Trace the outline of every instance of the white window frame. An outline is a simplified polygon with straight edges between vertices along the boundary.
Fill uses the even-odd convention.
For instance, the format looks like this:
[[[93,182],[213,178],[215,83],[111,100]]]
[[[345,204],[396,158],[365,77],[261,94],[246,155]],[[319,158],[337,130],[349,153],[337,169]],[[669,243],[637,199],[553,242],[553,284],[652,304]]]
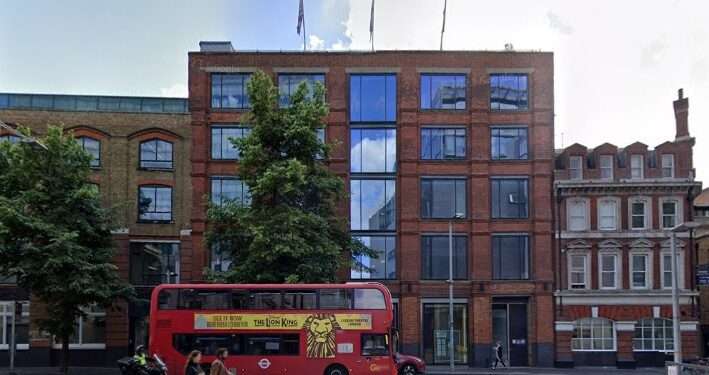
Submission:
[[[590,230],[589,209],[589,198],[569,198],[566,200],[567,226],[567,230],[575,232],[586,231]],[[572,207],[578,204],[584,204],[584,221],[583,228],[577,229],[572,227]]]
[[[631,230],[647,230],[652,228],[652,199],[649,197],[639,196],[637,197],[630,197],[628,200],[628,228]],[[640,202],[644,203],[644,226],[641,228],[633,228],[633,213],[632,209],[633,203],[640,203]]]
[[[621,207],[620,199],[616,197],[604,197],[597,200],[597,226],[599,231],[615,231],[619,230],[620,219],[620,205]],[[615,224],[613,228],[606,228],[602,227],[602,208],[604,203],[612,202],[615,206],[614,215]]]
[[[621,280],[620,271],[622,267],[620,261],[621,257],[621,253],[617,250],[603,249],[598,252],[598,285],[599,289],[608,290],[615,290],[621,288]],[[614,258],[613,262],[614,266],[614,284],[611,288],[603,285],[603,273],[607,271],[603,271],[603,256],[613,256]]]
[[[683,213],[682,210],[683,206],[682,204],[683,198],[679,197],[661,197],[659,200],[658,214],[659,216],[658,226],[662,229],[672,229],[672,227],[682,224]],[[663,219],[665,215],[663,211],[664,203],[674,203],[675,207],[675,215],[674,222],[675,220],[675,225],[671,227],[665,227]]]
[[[660,284],[662,289],[671,289],[673,285],[666,285],[664,276],[666,271],[671,274],[671,258],[672,254],[670,250],[671,249],[663,248],[660,254]],[[678,285],[679,289],[684,289],[684,267],[684,250],[678,248],[678,262],[677,266],[678,276]],[[665,259],[666,255],[670,257],[670,264],[668,265],[666,264]],[[667,266],[669,270],[665,271],[665,266]]]
[[[83,326],[85,322],[84,317],[78,317],[77,319],[79,327],[78,331],[74,334],[79,338],[80,343],[69,343],[69,350],[85,350],[106,349],[106,343],[83,343],[83,339],[82,335],[83,331]],[[87,316],[94,317],[106,317],[106,313],[105,310],[101,311],[93,311],[89,308],[85,308],[84,311]],[[56,341],[60,338],[55,337],[53,347],[55,349],[62,349],[62,343]]]
[[[650,331],[652,335],[649,342],[652,342],[652,348],[636,349],[635,342],[638,338],[636,337],[634,331],[633,338],[632,346],[634,352],[658,352],[671,353],[675,351],[666,349],[660,350],[659,351],[655,345],[657,338],[655,337],[656,327],[654,323],[657,320],[661,320],[666,322],[664,323],[669,323],[669,327],[672,328],[672,320],[664,318],[656,317],[658,318],[651,318],[639,319],[635,324],[635,329],[636,331],[639,327],[642,333],[642,327],[648,327],[646,326],[641,326],[639,323],[644,320],[647,321],[649,320],[654,322],[653,323],[650,327]],[[669,342],[665,341],[665,345],[669,343],[674,344],[673,338],[662,338],[665,340],[669,340]],[[648,339],[643,336],[639,339]],[[674,334],[673,330],[669,329],[671,333]],[[666,326],[662,328],[669,328]]]
[[[631,176],[630,174],[631,179],[643,179],[644,177],[644,155],[640,154],[631,154],[630,161],[630,168]],[[639,160],[639,166],[634,166],[634,160]],[[635,173],[633,173],[637,171],[639,171],[639,176]]]
[[[665,178],[674,178],[675,176],[675,161],[674,154],[662,154],[661,157],[661,161],[662,177]],[[665,170],[669,168],[669,176],[665,176]],[[666,162],[667,160],[669,163],[667,167]]]
[[[0,301],[0,322],[4,328],[2,334],[0,337],[0,350],[9,350],[10,345],[10,332],[7,332],[11,326],[14,312],[14,305],[16,301]],[[23,318],[25,317],[29,318],[30,314],[29,309],[29,301],[20,301],[23,305],[27,303],[27,309],[24,308],[21,314]],[[16,350],[29,350],[29,342],[27,343],[16,343]]]
[[[600,178],[606,180],[613,180],[614,176],[614,156],[609,154],[599,155],[599,164],[601,173]],[[604,170],[609,171],[609,176],[604,177],[603,174]],[[604,160],[609,162],[607,166],[604,166]]]
[[[583,156],[569,156],[569,180],[583,180]],[[574,162],[578,162],[577,167],[574,167]]]
[[[581,352],[585,351],[590,352],[613,352],[617,350],[617,332],[614,321],[606,318],[598,317],[588,317],[579,319],[573,322],[573,327],[572,336],[570,344],[572,351]],[[594,330],[592,324],[590,329],[591,337],[587,338],[580,338],[583,340],[590,340],[592,344],[591,345],[591,349],[574,349],[574,340],[579,340],[579,338],[573,338],[573,332],[575,332],[577,328],[577,324],[581,321],[586,319],[595,320],[602,320],[610,322],[612,330],[612,339],[613,345],[612,349],[599,349],[593,348],[593,343],[596,339],[593,335]],[[605,338],[597,338],[602,340]]]
[[[628,265],[629,269],[628,271],[629,285],[630,289],[643,290],[652,289],[653,285],[653,262],[652,251],[648,250],[637,251],[639,250],[632,250],[629,254]],[[633,256],[644,256],[646,260],[645,279],[645,286],[635,286],[633,282],[634,269],[633,268]]]
[[[569,251],[567,254],[567,266],[568,290],[586,290],[591,288],[590,281],[590,255],[588,252],[574,251]],[[584,288],[573,288],[572,277],[572,273],[574,273],[572,265],[572,259],[575,257],[582,257],[584,260]]]

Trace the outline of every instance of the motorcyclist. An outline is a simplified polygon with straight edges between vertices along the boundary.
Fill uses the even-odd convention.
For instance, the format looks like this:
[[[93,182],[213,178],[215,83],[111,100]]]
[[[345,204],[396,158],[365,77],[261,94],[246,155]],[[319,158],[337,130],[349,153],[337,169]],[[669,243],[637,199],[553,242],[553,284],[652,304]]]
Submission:
[[[135,353],[133,357],[134,360],[139,366],[147,368],[148,362],[147,352],[145,347],[146,346],[140,345],[135,349]]]

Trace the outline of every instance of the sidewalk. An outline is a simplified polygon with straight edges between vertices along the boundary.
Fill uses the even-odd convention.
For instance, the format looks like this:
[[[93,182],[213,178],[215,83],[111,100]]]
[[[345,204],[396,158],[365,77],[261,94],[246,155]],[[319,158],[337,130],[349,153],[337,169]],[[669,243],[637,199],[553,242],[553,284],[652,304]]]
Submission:
[[[588,375],[600,375],[604,374],[621,375],[639,375],[652,374],[654,375],[667,374],[666,368],[640,368],[633,370],[624,370],[613,367],[579,367],[571,369],[553,368],[522,367],[518,368],[501,368],[493,370],[488,368],[456,367],[455,371],[451,373],[447,366],[427,366],[426,371],[426,375],[461,375],[465,374],[478,375],[498,374],[505,375],[560,375],[565,374]]]
[[[120,375],[120,371],[117,367],[113,368],[103,368],[81,367],[72,367],[69,371],[69,375]],[[15,369],[15,374],[20,375],[51,375],[60,374],[58,367],[19,367]],[[9,375],[10,373],[8,367],[0,368],[0,375]]]

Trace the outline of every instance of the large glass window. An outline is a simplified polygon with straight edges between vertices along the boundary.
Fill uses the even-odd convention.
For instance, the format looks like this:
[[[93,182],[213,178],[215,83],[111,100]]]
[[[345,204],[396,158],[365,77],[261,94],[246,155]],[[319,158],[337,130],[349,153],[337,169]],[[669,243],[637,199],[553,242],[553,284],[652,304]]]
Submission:
[[[172,220],[172,188],[165,186],[141,186],[139,189],[139,200],[138,204],[139,218],[140,221],[158,222],[168,222]]]
[[[421,214],[422,218],[429,219],[433,218],[442,219],[449,219],[457,216],[466,217],[467,213],[466,190],[466,180],[454,178],[442,179],[424,178],[421,182]]]
[[[0,301],[0,349],[7,350],[11,341],[11,336],[12,324],[16,303],[15,301]],[[29,349],[29,329],[30,323],[29,304],[28,300],[20,302],[21,313],[19,314],[20,318],[15,322],[15,335],[17,348],[22,349]]]
[[[245,182],[240,179],[232,177],[211,177],[211,202],[215,205],[221,205],[230,201],[234,201],[246,205],[250,204],[251,197],[249,189]]]
[[[492,247],[493,279],[499,279],[520,280],[529,278],[528,266],[529,262],[529,237],[526,235],[492,235]]]
[[[83,136],[78,138],[77,137],[77,141],[85,151],[91,155],[92,157],[90,164],[91,167],[99,167],[101,163],[101,158],[100,153],[101,149],[99,140],[89,137]]]
[[[492,218],[496,219],[517,218],[527,218],[529,209],[528,204],[528,180],[520,178],[491,178],[492,198]]]
[[[446,303],[423,303],[423,359],[428,364],[447,364],[452,350],[455,363],[468,363],[468,342],[467,305],[463,303],[455,303],[453,309],[453,348],[450,347],[449,305]]]
[[[603,318],[583,318],[574,322],[574,330],[571,342],[573,351],[615,351],[615,337],[614,322]]]
[[[453,109],[462,110],[466,108],[466,78],[465,74],[422,74],[420,79],[421,101],[421,109]]]
[[[466,129],[458,127],[452,127],[448,128],[421,128],[421,158],[424,160],[461,159],[466,157]]]
[[[354,74],[350,76],[350,122],[371,122],[375,123],[384,122],[395,122],[397,111],[396,95],[397,89],[396,75],[390,74]]]
[[[225,244],[213,244],[210,249],[210,269],[216,272],[225,272],[229,270],[232,266],[233,260],[232,254]]]
[[[153,139],[140,143],[140,167],[150,169],[173,169],[173,143],[157,139]]]
[[[278,74],[279,96],[279,103],[280,107],[284,108],[289,106],[291,102],[291,97],[296,91],[298,87],[301,83],[305,83],[308,90],[307,98],[312,98],[316,83],[325,84],[325,74],[295,74],[287,73],[287,74]]]
[[[638,320],[635,326],[635,332],[633,342],[633,351],[657,351],[670,352],[674,351],[673,330],[672,320],[660,318]]]
[[[435,280],[447,280],[449,277],[449,236],[445,235],[424,235],[422,239],[422,279]],[[453,278],[463,280],[468,278],[467,236],[453,235]]]
[[[392,173],[396,171],[396,129],[390,128],[369,129],[361,128],[355,128],[350,130],[351,136],[351,172],[356,173]]]
[[[247,91],[247,84],[251,74],[238,73],[236,74],[211,74],[211,99],[212,108],[235,109],[246,109],[250,107]]]
[[[395,179],[353,179],[350,182],[350,186],[351,230],[394,230],[396,227]]]
[[[211,158],[217,160],[237,160],[240,158],[240,154],[231,140],[246,137],[250,132],[250,128],[242,126],[234,127],[211,127]]]
[[[528,129],[523,127],[493,127],[491,130],[491,158],[494,160],[526,160],[529,158],[528,151]]]
[[[356,236],[355,238],[362,242],[366,246],[377,254],[377,258],[372,258],[361,254],[357,259],[358,264],[354,264],[351,270],[351,279],[396,279],[396,236]]]
[[[524,110],[528,109],[528,78],[526,74],[490,74],[490,106],[492,110]]]
[[[179,249],[179,244],[175,243],[151,242],[130,242],[130,257],[129,261],[130,279],[131,284],[137,286],[149,286],[158,285],[164,283],[179,283],[179,262],[180,258]]]
[[[69,344],[70,348],[104,348],[106,343],[106,312],[101,308],[96,305],[82,308],[85,315],[77,318],[74,324],[74,332],[69,339]],[[57,342],[58,338],[55,338],[55,347],[61,347],[61,343]]]

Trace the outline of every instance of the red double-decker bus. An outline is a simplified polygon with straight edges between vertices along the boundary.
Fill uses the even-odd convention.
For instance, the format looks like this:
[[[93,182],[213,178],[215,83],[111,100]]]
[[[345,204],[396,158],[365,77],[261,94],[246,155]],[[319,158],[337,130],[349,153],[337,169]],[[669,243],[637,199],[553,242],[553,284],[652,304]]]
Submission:
[[[155,287],[151,300],[149,349],[166,363],[171,375],[182,374],[187,354],[194,349],[202,351],[204,366],[212,362],[218,349],[225,348],[230,352],[225,365],[239,374],[314,374],[319,375],[396,374],[394,347],[393,315],[391,295],[386,287],[377,283],[349,283],[341,284],[168,284]]]

